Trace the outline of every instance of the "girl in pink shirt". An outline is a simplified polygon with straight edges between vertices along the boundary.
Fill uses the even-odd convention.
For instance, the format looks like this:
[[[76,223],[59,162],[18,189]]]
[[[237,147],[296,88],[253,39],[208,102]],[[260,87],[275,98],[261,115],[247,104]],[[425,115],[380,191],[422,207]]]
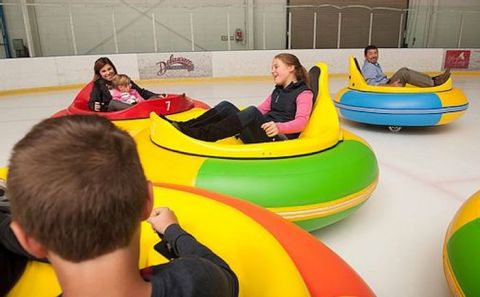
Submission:
[[[131,105],[135,104],[144,100],[138,92],[138,91],[132,88],[131,79],[127,75],[123,74],[118,74],[113,78],[112,83],[113,88],[111,91],[112,99],[127,104]]]
[[[164,117],[163,118],[170,122],[182,132],[194,138],[207,141],[214,141],[239,134],[239,138],[245,143],[267,142],[285,138],[292,139],[297,138],[308,122],[313,106],[313,94],[309,87],[309,81],[307,71],[301,64],[296,56],[286,53],[275,55],[272,62],[271,72],[275,85],[273,92],[257,107],[251,106],[241,111],[230,102],[223,101],[197,118],[184,122],[171,121]]]

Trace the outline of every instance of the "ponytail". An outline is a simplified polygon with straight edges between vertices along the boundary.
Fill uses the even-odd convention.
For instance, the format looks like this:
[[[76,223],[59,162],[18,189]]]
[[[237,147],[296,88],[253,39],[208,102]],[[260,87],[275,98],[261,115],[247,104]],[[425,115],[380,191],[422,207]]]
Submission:
[[[295,70],[295,75],[298,81],[302,80],[306,83],[309,88],[310,88],[310,81],[308,73],[305,67],[301,64],[299,60],[295,55],[287,53],[280,53],[282,54],[277,54],[274,58],[280,60],[287,65],[292,66],[294,66]]]

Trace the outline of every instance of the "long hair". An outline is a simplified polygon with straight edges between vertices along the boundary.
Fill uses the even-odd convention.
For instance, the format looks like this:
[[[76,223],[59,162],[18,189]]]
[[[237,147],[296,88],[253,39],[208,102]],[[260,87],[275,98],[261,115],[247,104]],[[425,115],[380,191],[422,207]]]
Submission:
[[[117,71],[115,66],[111,60],[109,58],[105,57],[101,57],[95,61],[94,68],[94,76],[93,80],[95,81],[101,78],[100,71],[105,65],[110,65],[113,69],[115,72],[116,75],[117,73]]]
[[[300,62],[298,58],[295,55],[287,53],[279,53],[281,54],[277,54],[274,58],[280,60],[287,65],[292,66],[294,66],[295,71],[295,75],[298,81],[299,80],[303,80],[310,88],[310,81],[307,70],[305,68]]]

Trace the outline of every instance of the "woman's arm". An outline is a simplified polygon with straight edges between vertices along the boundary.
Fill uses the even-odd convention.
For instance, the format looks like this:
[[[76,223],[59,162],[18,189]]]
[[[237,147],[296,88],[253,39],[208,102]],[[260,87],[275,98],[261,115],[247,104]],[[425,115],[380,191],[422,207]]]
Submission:
[[[130,94],[132,96],[136,98],[134,99],[138,102],[140,102],[144,101],[143,97],[141,96],[137,90],[133,89],[131,89]]]
[[[113,99],[105,83],[102,79],[97,79],[93,84],[92,90],[90,94],[90,98],[88,104],[89,109],[95,111],[107,111],[109,102]]]
[[[143,99],[148,99],[153,97],[157,97],[160,95],[147,90],[140,87],[132,81],[131,80],[132,88],[132,89],[136,90],[140,95]]]

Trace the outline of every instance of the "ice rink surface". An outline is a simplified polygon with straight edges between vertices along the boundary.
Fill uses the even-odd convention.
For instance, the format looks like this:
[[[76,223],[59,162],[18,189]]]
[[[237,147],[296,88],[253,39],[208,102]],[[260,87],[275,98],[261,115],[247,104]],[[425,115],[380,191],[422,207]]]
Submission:
[[[450,296],[442,269],[442,246],[447,227],[460,205],[471,195],[480,189],[480,76],[453,75],[454,86],[463,90],[470,101],[470,106],[465,115],[457,121],[444,126],[421,128],[406,128],[394,134],[384,127],[374,127],[341,120],[341,126],[364,138],[372,147],[377,157],[380,170],[380,177],[377,189],[363,207],[347,219],[312,233],[337,253],[359,273],[378,296],[410,296],[435,297]],[[69,105],[78,90],[0,97],[0,127],[1,131],[0,150],[0,166],[7,166],[10,151],[14,144],[38,121]],[[200,82],[182,82],[175,84],[143,85],[153,91],[164,93],[183,93],[212,105],[226,99],[242,106],[260,103],[271,91],[274,84],[268,80],[260,79],[256,81]],[[347,83],[346,76],[330,78],[330,92],[332,97]]]

